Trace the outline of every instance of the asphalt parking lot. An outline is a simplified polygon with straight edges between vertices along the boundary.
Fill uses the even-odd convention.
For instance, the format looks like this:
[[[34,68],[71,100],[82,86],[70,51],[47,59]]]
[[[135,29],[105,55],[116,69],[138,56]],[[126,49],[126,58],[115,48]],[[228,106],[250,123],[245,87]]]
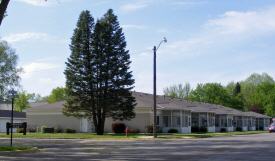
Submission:
[[[263,134],[241,135],[196,139],[142,139],[120,140],[104,140],[82,139],[21,139],[13,138],[13,145],[28,146],[33,146],[37,147],[41,150],[35,153],[8,155],[4,155],[0,156],[0,160],[79,160],[248,160],[252,161],[267,160],[274,160],[275,154],[274,146],[275,140],[275,133],[261,133]],[[10,139],[4,138],[0,138],[0,145],[10,145]]]

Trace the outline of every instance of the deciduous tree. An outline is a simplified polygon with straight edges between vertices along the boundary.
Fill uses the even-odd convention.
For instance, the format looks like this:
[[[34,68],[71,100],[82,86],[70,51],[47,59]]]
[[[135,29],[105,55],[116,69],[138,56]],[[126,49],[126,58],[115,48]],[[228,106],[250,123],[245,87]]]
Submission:
[[[1,100],[5,99],[8,91],[11,87],[17,87],[21,85],[19,83],[20,79],[19,73],[23,72],[23,68],[17,68],[17,65],[18,57],[16,54],[14,49],[10,47],[10,45],[5,41],[1,41],[0,39],[0,100]]]
[[[164,88],[163,93],[164,91],[164,95],[175,98],[186,99],[188,98],[191,88],[189,81],[188,83],[187,81],[184,85],[180,83],[181,84],[175,85],[173,85],[169,87]]]
[[[51,94],[48,96],[42,98],[42,100],[46,102],[51,103],[62,101],[66,99],[66,93],[65,89],[67,89],[62,87],[59,87],[52,89]],[[36,97],[36,99],[41,99],[38,97]]]

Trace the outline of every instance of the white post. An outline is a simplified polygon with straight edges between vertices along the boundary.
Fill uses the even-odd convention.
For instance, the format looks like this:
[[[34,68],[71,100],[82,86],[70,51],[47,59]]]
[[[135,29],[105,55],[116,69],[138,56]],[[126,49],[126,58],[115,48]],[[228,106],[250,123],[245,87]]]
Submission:
[[[182,117],[182,110],[180,110],[180,125],[182,129],[182,120],[183,122]],[[184,112],[185,112],[185,111],[184,110]]]
[[[173,127],[173,126],[172,123],[173,125],[172,118],[172,109],[171,112],[171,122],[170,126]]]

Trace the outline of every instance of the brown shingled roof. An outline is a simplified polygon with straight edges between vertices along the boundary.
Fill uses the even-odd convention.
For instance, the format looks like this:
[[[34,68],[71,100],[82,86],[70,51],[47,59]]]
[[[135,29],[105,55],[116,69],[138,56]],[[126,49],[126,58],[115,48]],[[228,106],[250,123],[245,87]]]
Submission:
[[[174,109],[179,109],[192,110],[192,112],[214,112],[217,114],[232,114],[236,116],[248,116],[252,115],[253,116],[259,117],[272,118],[271,117],[263,115],[256,113],[244,112],[231,108],[224,106],[213,104],[195,101],[177,99],[177,98],[166,97],[159,95],[157,97],[157,109],[165,110]],[[148,93],[136,92],[132,91],[132,95],[136,98],[136,102],[137,104],[135,108],[136,109],[148,108],[151,109],[153,108],[153,95]],[[35,110],[33,111],[46,110],[61,110],[64,106],[62,105],[66,103],[66,101],[61,101],[59,102],[53,103],[45,105],[34,107],[24,110],[25,111],[30,111]]]

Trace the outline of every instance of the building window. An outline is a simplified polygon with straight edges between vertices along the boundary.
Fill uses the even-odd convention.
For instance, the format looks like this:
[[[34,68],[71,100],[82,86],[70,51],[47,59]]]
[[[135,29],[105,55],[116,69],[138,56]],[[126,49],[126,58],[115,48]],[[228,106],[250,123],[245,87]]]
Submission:
[[[159,116],[156,117],[156,123],[158,127],[159,125]]]
[[[171,116],[163,116],[163,126],[166,127],[171,127]]]

